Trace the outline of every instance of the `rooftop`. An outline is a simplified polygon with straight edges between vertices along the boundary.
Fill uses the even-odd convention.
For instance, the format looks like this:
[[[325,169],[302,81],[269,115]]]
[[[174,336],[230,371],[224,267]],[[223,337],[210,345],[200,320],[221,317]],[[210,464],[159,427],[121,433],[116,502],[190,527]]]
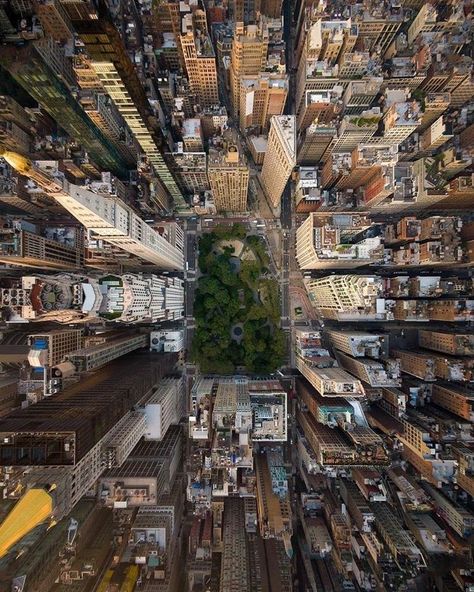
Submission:
[[[266,152],[268,141],[267,137],[262,135],[258,135],[260,136],[254,136],[250,137],[249,141],[252,143],[256,152]]]
[[[271,117],[271,125],[275,130],[284,145],[289,156],[294,159],[296,158],[296,117],[292,115],[281,115]]]
[[[201,138],[201,120],[198,118],[191,118],[183,120],[183,136],[197,137]]]

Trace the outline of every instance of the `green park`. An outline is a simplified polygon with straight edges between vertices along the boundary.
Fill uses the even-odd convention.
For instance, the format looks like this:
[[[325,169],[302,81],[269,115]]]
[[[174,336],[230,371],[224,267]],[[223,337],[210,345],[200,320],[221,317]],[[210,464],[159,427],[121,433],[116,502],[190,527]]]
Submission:
[[[232,227],[218,226],[212,232],[202,235],[199,240],[199,257],[198,262],[200,274],[195,294],[194,311],[196,326],[192,347],[192,357],[203,373],[230,374],[241,371],[263,374],[273,372],[282,365],[285,351],[285,337],[280,327],[280,297],[278,283],[270,273],[268,266],[270,262],[264,241],[259,236],[248,235],[244,225],[235,223]]]

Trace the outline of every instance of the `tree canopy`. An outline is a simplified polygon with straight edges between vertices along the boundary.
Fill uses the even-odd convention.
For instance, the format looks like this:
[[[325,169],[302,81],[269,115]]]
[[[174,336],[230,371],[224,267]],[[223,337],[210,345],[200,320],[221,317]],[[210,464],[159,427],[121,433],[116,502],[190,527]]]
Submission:
[[[283,364],[285,352],[285,335],[278,326],[280,305],[277,281],[260,278],[269,260],[264,243],[258,237],[246,236],[245,226],[236,223],[232,227],[218,226],[213,232],[202,235],[199,240],[199,269],[203,275],[199,279],[195,295],[194,310],[196,325],[192,347],[192,356],[203,372],[224,374],[233,373],[237,367],[244,366],[249,373],[271,373]],[[231,262],[233,250],[224,248],[222,253],[215,248],[218,242],[236,238],[243,240],[256,256],[256,261],[242,260],[237,272]],[[232,328],[239,323],[243,324],[243,335],[240,343],[232,338]]]

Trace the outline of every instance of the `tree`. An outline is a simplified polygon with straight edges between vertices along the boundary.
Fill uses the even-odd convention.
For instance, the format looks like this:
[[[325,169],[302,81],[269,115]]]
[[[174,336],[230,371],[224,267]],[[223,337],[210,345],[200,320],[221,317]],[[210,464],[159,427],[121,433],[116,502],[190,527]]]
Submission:
[[[246,237],[247,232],[245,227],[244,224],[240,223],[234,223],[232,227],[232,235],[234,238],[243,239]]]
[[[198,289],[201,294],[207,294],[216,295],[219,291],[221,289],[221,285],[219,281],[215,278],[210,276],[204,276],[199,279],[198,284]]]
[[[231,228],[225,225],[221,224],[215,227],[213,232],[217,238],[217,239],[222,240],[227,240],[231,238],[232,237],[232,233]]]
[[[268,266],[270,259],[266,251],[265,243],[263,241],[259,236],[252,235],[247,238],[247,242],[260,262],[261,266],[264,267]]]
[[[248,285],[249,287],[254,288],[256,287],[257,281],[260,275],[260,266],[257,262],[251,261],[242,261],[240,269],[239,276],[242,282]]]
[[[212,233],[207,233],[202,235],[199,239],[199,251],[205,255],[209,254],[212,250],[217,237]]]
[[[223,247],[223,251],[225,255],[227,255],[232,256],[235,251],[235,247],[232,245],[227,245]]]
[[[249,372],[270,372],[282,365],[284,357],[286,342],[284,333],[276,327],[280,317],[278,284],[274,281],[260,280],[262,258],[267,257],[264,243],[257,237],[248,237],[248,243],[252,245],[258,261],[242,261],[238,275],[231,263],[232,249],[224,247],[222,254],[215,254],[214,247],[216,242],[225,238],[245,238],[245,228],[242,224],[231,227],[217,227],[216,232],[203,236],[200,245],[199,266],[204,276],[200,278],[195,294],[194,311],[196,319],[196,326],[191,350],[194,360],[200,365],[203,372],[226,373],[233,372],[236,366],[245,365]],[[241,343],[232,340],[232,327],[238,322],[242,322],[244,331]],[[260,296],[261,300],[257,297],[257,287]],[[239,293],[243,293],[243,298],[239,298]]]

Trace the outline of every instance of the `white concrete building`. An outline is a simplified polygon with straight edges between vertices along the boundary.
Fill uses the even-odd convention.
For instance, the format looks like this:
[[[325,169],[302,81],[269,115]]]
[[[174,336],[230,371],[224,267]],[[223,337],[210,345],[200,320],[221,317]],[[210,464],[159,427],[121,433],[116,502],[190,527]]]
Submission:
[[[183,317],[184,301],[184,282],[178,278],[163,277],[154,275],[130,274],[119,276],[110,275],[101,278],[100,283],[101,292],[106,296],[102,304],[100,312],[101,316],[113,320],[124,322],[155,322],[167,320],[176,320]]]
[[[184,266],[183,248],[172,244],[146,223],[127,205],[120,199],[112,194],[102,192],[109,192],[111,186],[107,182],[94,185],[92,190],[86,187],[71,184],[58,176],[55,181],[62,185],[62,190],[53,192],[54,199],[59,203],[90,231],[94,233],[94,238],[104,240],[163,269],[172,270],[182,270]],[[50,167],[50,161],[38,161],[34,164],[44,173],[52,179],[56,171]]]
[[[183,350],[184,346],[184,330],[175,330],[171,331],[163,330],[161,331],[153,331],[150,335],[150,350],[164,352],[179,352]]]
[[[184,384],[182,378],[166,378],[161,380],[156,391],[153,395],[147,402],[145,406],[146,425],[145,440],[161,440],[166,433],[170,425],[179,423],[180,419],[186,414]]]
[[[130,413],[108,433],[104,440],[102,447],[102,461],[107,468],[120,467],[140,440],[145,434],[147,428],[146,415],[141,411],[135,411]]]

